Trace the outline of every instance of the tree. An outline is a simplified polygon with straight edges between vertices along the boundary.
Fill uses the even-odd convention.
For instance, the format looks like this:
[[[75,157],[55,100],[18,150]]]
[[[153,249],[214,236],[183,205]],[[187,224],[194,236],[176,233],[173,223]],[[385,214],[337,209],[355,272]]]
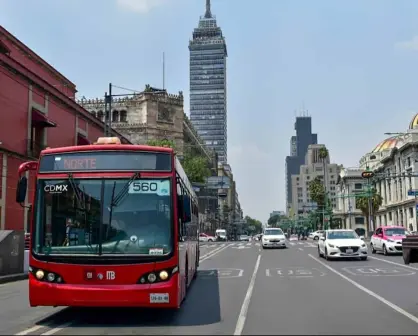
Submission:
[[[326,196],[326,192],[327,192],[326,188],[327,184],[327,176],[326,165],[326,161],[329,155],[329,153],[328,149],[324,146],[319,149],[319,157],[322,161],[323,165],[323,177],[324,193],[325,191],[324,197]]]
[[[263,232],[262,231],[262,222],[258,220],[254,219],[249,216],[245,216],[244,220],[246,223],[248,228],[253,227],[255,228],[253,229],[248,231],[251,231],[251,234],[255,234]]]
[[[200,156],[193,156],[189,154],[185,154],[183,162],[183,167],[188,177],[191,182],[205,183],[207,178],[211,173],[208,167],[207,161],[204,157]]]
[[[147,145],[152,146],[163,147],[167,147],[171,148],[176,149],[176,146],[174,141],[173,140],[165,139],[152,139],[147,141]]]
[[[274,225],[278,223],[279,223],[279,222],[281,218],[281,216],[277,214],[278,215],[274,215],[268,219],[268,225]]]
[[[309,185],[308,189],[312,200],[317,203],[318,207],[324,206],[325,202],[325,190],[324,185],[319,177],[315,177],[315,179],[310,182]]]
[[[191,182],[204,183],[206,182],[206,177],[210,176],[210,170],[208,166],[206,158],[199,156],[192,155],[190,151],[184,154],[182,164],[186,174]],[[171,140],[165,139],[152,139],[147,142],[147,145],[153,146],[164,147],[169,147],[175,149],[175,142]]]
[[[360,196],[356,197],[356,208],[361,210],[363,214],[366,218],[367,227],[369,228],[369,222],[370,218],[369,209],[369,201],[370,197],[368,196]],[[376,189],[372,188],[370,191],[371,193],[372,207],[372,211],[371,215],[374,219],[376,213],[379,209],[383,202],[383,197],[379,194],[378,194]]]

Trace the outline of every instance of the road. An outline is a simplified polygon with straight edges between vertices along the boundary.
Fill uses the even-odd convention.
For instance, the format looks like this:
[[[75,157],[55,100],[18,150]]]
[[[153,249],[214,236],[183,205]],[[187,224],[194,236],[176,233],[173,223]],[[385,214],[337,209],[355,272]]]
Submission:
[[[28,308],[27,303],[27,281],[21,281],[0,286],[0,334],[31,335],[102,335],[107,334],[194,335],[302,335],[334,334],[345,335],[416,335],[418,328],[418,295],[416,289],[418,282],[418,268],[405,266],[400,256],[370,255],[368,261],[327,261],[318,257],[316,243],[310,242],[289,242],[287,250],[262,250],[258,242],[242,243],[212,243],[201,246],[202,262],[197,280],[193,284],[181,310],[173,312],[115,309],[105,310],[95,309],[86,310],[63,308]]]

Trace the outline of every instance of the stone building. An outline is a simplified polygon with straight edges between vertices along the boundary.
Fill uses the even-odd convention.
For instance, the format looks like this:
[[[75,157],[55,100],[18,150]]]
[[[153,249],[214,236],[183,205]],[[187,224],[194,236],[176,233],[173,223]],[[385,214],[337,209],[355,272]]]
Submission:
[[[305,215],[310,211],[315,209],[315,205],[309,192],[309,183],[318,177],[322,180],[325,180],[326,190],[331,201],[333,209],[337,207],[335,198],[336,194],[336,186],[339,174],[342,167],[338,164],[330,163],[330,157],[327,158],[325,164],[325,175],[324,172],[324,165],[319,156],[319,151],[326,145],[309,145],[307,151],[305,158],[305,164],[301,165],[299,174],[291,176],[292,188],[292,203],[295,210],[294,214],[298,217]]]
[[[159,139],[157,140],[168,139],[174,141],[178,155],[181,156],[188,150],[205,157],[211,162],[211,168],[216,168],[216,156],[214,152],[205,147],[204,143],[197,133],[184,111],[184,99],[181,91],[177,94],[169,94],[166,90],[158,89],[146,85],[145,90],[138,93],[121,97],[114,97],[112,100],[112,110],[111,117],[106,109],[104,98],[88,99],[82,99],[78,102],[99,120],[109,122],[109,117],[111,127],[125,136],[134,144],[145,144],[150,140]]]

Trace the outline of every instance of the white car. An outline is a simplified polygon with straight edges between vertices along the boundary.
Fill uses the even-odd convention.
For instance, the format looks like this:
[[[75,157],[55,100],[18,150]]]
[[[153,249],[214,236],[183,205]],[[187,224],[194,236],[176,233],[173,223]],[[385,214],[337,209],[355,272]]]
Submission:
[[[309,238],[313,239],[314,240],[319,240],[319,239],[324,233],[324,231],[323,230],[319,230],[314,232],[309,233]]]
[[[337,229],[339,230],[326,230],[319,240],[318,245],[318,253],[319,257],[323,257],[327,259],[340,258],[359,258],[362,260],[367,260],[368,252],[367,247],[364,241],[363,242],[364,237],[359,237],[354,230]]]
[[[287,248],[285,235],[281,229],[279,228],[269,228],[264,230],[262,237],[262,247],[263,249],[268,248],[274,248],[278,247],[283,248]]]
[[[215,237],[208,235],[204,233],[200,233],[199,238],[199,242],[213,242],[215,241]]]

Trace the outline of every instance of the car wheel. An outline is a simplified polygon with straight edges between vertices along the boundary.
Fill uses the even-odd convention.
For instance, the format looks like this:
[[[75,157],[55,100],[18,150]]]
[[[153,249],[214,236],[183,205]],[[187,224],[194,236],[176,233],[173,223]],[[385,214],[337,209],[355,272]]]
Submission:
[[[319,240],[319,238],[320,237],[316,236],[312,239],[317,240]]]
[[[318,247],[318,255],[321,259],[322,258],[322,254],[321,254],[319,246]]]
[[[376,254],[376,250],[375,250],[373,245],[371,242],[370,246],[372,254]]]
[[[386,256],[389,254],[385,245],[383,245],[383,254]]]
[[[208,239],[208,242],[213,242],[213,239]]]
[[[367,256],[359,258],[363,261],[366,261],[367,260]]]
[[[324,257],[326,260],[330,260],[330,257],[329,259],[327,248],[325,248],[324,253]]]

